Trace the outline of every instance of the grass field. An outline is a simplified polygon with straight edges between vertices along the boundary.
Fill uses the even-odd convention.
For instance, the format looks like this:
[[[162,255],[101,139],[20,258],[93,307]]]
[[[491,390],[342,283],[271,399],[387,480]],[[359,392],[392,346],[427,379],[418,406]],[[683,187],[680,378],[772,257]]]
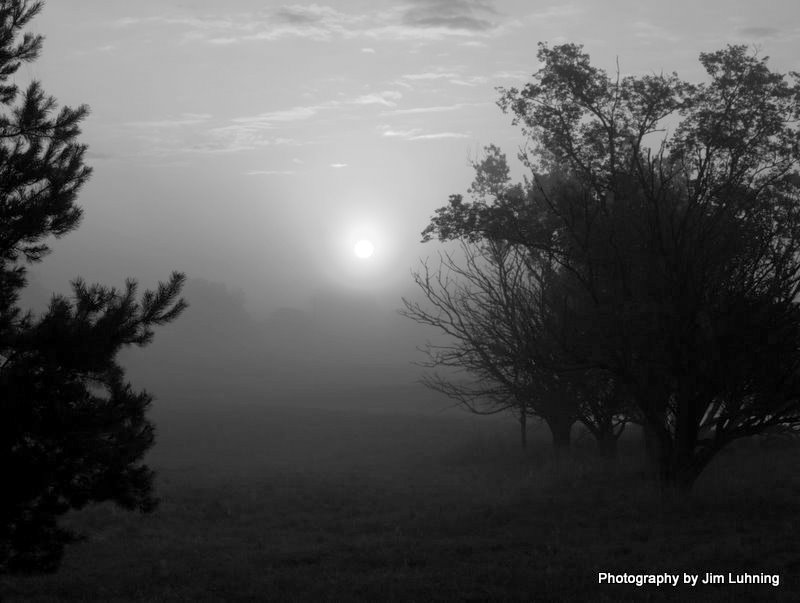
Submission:
[[[526,457],[519,451],[514,423],[458,414],[408,415],[374,412],[263,408],[231,405],[215,410],[161,410],[155,415],[160,439],[149,460],[158,471],[159,510],[148,516],[127,513],[105,504],[70,515],[68,521],[88,537],[68,550],[57,575],[5,578],[0,583],[3,601],[552,601],[701,600],[705,601],[800,600],[800,547],[798,543],[800,496],[800,449],[784,446],[741,446],[721,456],[701,478],[690,500],[663,505],[653,484],[642,476],[636,438],[622,443],[621,460],[612,470],[595,462],[589,440],[579,440],[574,458],[557,465],[551,461],[544,432],[537,434]],[[780,586],[723,584],[694,587],[597,585],[599,573],[780,573]]]

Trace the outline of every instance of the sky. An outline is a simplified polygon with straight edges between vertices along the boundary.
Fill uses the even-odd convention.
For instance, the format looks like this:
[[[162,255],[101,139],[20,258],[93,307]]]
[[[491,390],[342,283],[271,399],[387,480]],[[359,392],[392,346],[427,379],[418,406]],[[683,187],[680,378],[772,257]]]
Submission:
[[[617,57],[623,73],[674,71],[693,81],[703,76],[696,56],[731,43],[758,44],[779,71],[800,68],[800,4],[794,1],[755,2],[621,1],[554,3],[513,0],[413,0],[405,2],[346,0],[328,3],[296,4],[259,0],[139,0],[50,0],[30,28],[46,36],[42,58],[20,70],[20,77],[37,77],[61,104],[91,106],[82,137],[95,173],[79,197],[86,214],[81,228],[55,244],[53,254],[36,270],[48,287],[64,290],[74,275],[116,284],[129,275],[149,284],[176,269],[244,291],[249,308],[303,305],[321,288],[354,287],[385,295],[387,303],[410,282],[409,270],[436,249],[418,244],[420,232],[451,193],[464,192],[472,180],[470,163],[487,143],[496,143],[512,158],[524,140],[496,105],[496,86],[521,86],[537,68],[536,43],[582,42],[596,64],[611,70]],[[357,259],[351,249],[358,238],[373,239],[376,253],[368,260]]]
[[[464,193],[472,180],[471,162],[492,142],[513,158],[525,140],[496,105],[497,87],[521,86],[537,68],[536,43],[582,42],[597,66],[630,74],[675,71],[692,82],[703,78],[697,55],[735,43],[757,45],[779,72],[800,68],[800,4],[795,0],[763,1],[613,0],[554,3],[523,0],[347,0],[306,4],[266,0],[50,0],[30,28],[46,37],[41,59],[20,69],[17,80],[36,78],[62,105],[90,105],[81,140],[90,146],[86,161],[95,169],[79,200],[86,213],[81,227],[53,245],[53,254],[32,271],[37,287],[66,293],[73,277],[119,286],[130,276],[151,287],[175,269],[186,272],[201,293],[216,283],[229,288],[251,314],[266,318],[283,306],[313,313],[332,296],[344,300],[363,294],[387,311],[400,307],[400,295],[414,293],[410,272],[422,258],[436,253],[436,243],[420,244],[420,232],[451,193]],[[376,251],[362,260],[352,252],[358,239],[370,239]]]

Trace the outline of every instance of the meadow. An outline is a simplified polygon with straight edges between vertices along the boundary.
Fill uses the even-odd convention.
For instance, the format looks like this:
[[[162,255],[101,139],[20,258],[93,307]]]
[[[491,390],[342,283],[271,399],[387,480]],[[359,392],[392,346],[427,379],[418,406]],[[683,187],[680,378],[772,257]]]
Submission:
[[[555,463],[544,430],[535,430],[527,453],[521,453],[512,419],[475,417],[458,412],[396,413],[389,410],[342,410],[227,404],[214,408],[156,407],[158,441],[148,460],[158,472],[159,509],[151,515],[131,514],[104,503],[69,515],[68,524],[85,534],[85,540],[68,548],[61,570],[55,575],[1,578],[2,601],[523,601],[800,600],[798,531],[800,494],[800,451],[792,444],[749,441],[722,454],[703,475],[689,499],[665,504],[641,467],[639,438],[632,435],[621,442],[620,460],[613,468],[596,461],[590,438],[578,437],[572,458]],[[598,572],[645,573],[763,572],[780,575],[780,585],[643,586],[598,584]]]

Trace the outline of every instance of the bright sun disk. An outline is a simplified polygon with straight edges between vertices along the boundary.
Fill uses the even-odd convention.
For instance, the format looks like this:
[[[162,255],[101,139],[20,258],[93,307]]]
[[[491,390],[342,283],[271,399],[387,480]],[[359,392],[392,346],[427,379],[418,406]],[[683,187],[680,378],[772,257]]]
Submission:
[[[369,258],[373,254],[374,250],[374,246],[371,241],[364,239],[357,242],[354,247],[354,252],[357,257],[364,259]]]

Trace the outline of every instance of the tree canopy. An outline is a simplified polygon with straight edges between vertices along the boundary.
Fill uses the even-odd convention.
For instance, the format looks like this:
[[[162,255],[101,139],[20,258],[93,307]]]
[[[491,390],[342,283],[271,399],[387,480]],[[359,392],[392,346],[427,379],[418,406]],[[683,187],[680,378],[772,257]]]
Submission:
[[[699,56],[709,78],[699,85],[683,81],[676,74],[616,77],[594,66],[580,45],[539,46],[538,57],[543,66],[523,88],[500,89],[499,105],[521,129],[526,141],[519,155],[530,174],[521,184],[511,184],[505,159],[497,148],[489,146],[469,202],[454,194],[423,232],[423,240],[504,241],[525,250],[533,266],[546,262],[556,265],[546,298],[563,326],[558,357],[564,370],[603,371],[631,392],[634,418],[644,423],[658,443],[660,475],[665,484],[687,489],[718,450],[732,441],[778,425],[790,427],[800,425],[799,337],[800,225],[800,75],[773,73],[764,58],[739,45]]]

